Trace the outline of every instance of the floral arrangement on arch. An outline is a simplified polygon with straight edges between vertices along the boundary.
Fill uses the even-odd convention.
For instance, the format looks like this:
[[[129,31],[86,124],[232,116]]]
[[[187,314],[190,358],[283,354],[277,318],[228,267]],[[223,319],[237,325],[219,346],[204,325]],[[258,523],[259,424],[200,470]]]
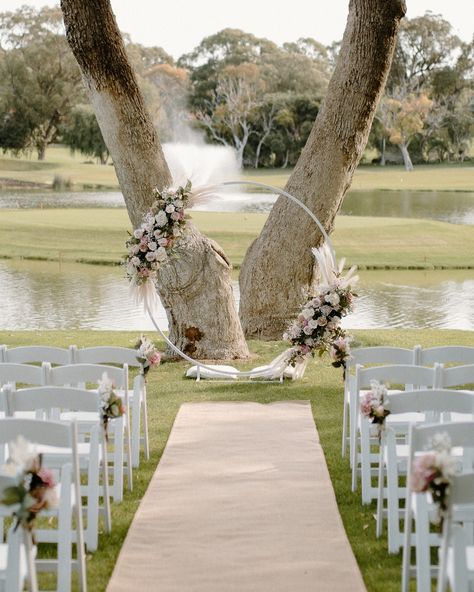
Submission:
[[[21,526],[30,531],[34,528],[36,516],[41,511],[56,507],[58,502],[55,479],[52,471],[42,466],[42,455],[37,453],[25,438],[18,436],[16,441],[9,443],[9,459],[0,469],[0,474],[11,479],[12,484],[0,492],[0,503],[9,506],[18,506],[14,513],[17,522],[15,528]]]
[[[125,414],[126,410],[121,397],[115,392],[115,386],[113,381],[108,376],[105,372],[98,384],[98,391],[100,399],[100,409],[101,417],[106,436],[108,435],[108,427],[109,421],[120,417]]]
[[[432,439],[431,443],[430,450],[416,457],[413,462],[411,472],[409,478],[409,484],[410,488],[413,492],[420,493],[430,491],[433,501],[437,507],[437,511],[434,522],[441,525],[441,526],[448,510],[448,499],[452,477],[456,475],[458,471],[458,463],[451,453],[451,441],[447,433],[437,433]]]
[[[140,371],[146,378],[146,376],[150,369],[160,364],[161,360],[161,355],[159,351],[149,339],[142,334],[136,345],[137,353],[137,359],[141,366]]]
[[[321,283],[318,287],[317,293],[307,300],[297,318],[290,326],[284,336],[293,345],[293,352],[289,360],[289,364],[294,366],[304,360],[310,355],[314,356],[317,351],[321,357],[325,353],[330,353],[333,367],[341,367],[345,370],[346,362],[350,357],[350,343],[352,338],[340,325],[342,318],[352,311],[353,301],[356,296],[351,287],[359,280],[355,274],[356,268],[352,267],[346,276],[342,275],[345,259],[341,260],[338,267],[336,267],[333,254],[325,242],[320,248],[312,250],[321,273]]]
[[[182,236],[186,224],[185,213],[185,208],[189,203],[191,191],[191,184],[189,180],[184,187],[179,187],[175,190],[168,189],[162,190],[154,189],[153,194],[155,199],[150,209],[146,215],[140,227],[131,234],[126,242],[128,253],[125,260],[127,278],[135,286],[141,286],[149,280],[156,279],[158,271],[162,265],[167,263],[173,252],[173,247],[177,239]]]
[[[360,410],[362,415],[367,418],[372,420],[372,423],[377,427],[379,439],[385,426],[385,419],[390,414],[387,387],[375,380],[370,381],[371,389],[364,394],[360,403]]]

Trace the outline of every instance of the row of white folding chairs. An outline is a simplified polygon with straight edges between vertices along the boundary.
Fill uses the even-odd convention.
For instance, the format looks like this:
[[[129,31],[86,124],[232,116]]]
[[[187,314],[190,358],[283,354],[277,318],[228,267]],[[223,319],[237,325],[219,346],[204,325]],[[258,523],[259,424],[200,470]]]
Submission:
[[[7,544],[0,544],[0,555],[3,559],[0,569],[0,588],[8,592],[20,592],[23,588],[25,581],[29,580],[30,590],[37,591],[36,568],[50,571],[53,567],[57,574],[57,592],[68,592],[71,588],[72,568],[78,572],[79,588],[82,592],[87,592],[83,518],[81,503],[81,487],[78,434],[76,422],[56,422],[31,419],[5,418],[0,420],[0,451],[3,455],[9,444],[21,436],[31,443],[38,447],[38,451],[46,450],[55,453],[45,453],[43,457],[44,466],[56,471],[60,485],[57,489],[59,500],[58,508],[43,512],[45,515],[54,516],[57,520],[56,541],[58,549],[56,561],[36,559],[30,534],[21,527],[16,530],[12,526],[8,533]],[[4,516],[12,517],[17,507],[0,505],[0,510]],[[9,484],[7,479],[1,478],[0,489]],[[76,559],[72,558],[72,545],[76,546]],[[35,534],[40,539],[42,531],[37,530]]]
[[[437,364],[432,368],[409,365],[376,366],[367,368],[357,365],[354,380],[351,385],[350,398],[350,444],[352,475],[352,488],[354,492],[357,485],[357,478],[360,472],[362,483],[362,501],[366,504],[377,498],[377,489],[373,487],[371,479],[378,462],[378,455],[371,452],[371,447],[374,443],[372,438],[363,437],[360,429],[361,423],[360,400],[365,390],[370,388],[371,381],[375,380],[382,383],[405,385],[405,390],[410,390],[414,388],[443,388],[458,387],[470,383],[474,383],[474,364],[444,368],[442,364]],[[396,422],[400,423],[399,430],[403,429],[407,432],[409,423],[415,421],[421,421],[419,416],[413,414],[399,418],[389,417],[387,423]]]
[[[116,384],[118,394],[122,394],[126,410],[125,415],[112,423],[111,431],[114,443],[113,452],[110,459],[112,464],[111,470],[113,475],[112,492],[114,501],[119,502],[123,500],[124,474],[126,470],[129,491],[133,488],[131,436],[130,438],[130,409],[128,385],[128,369],[126,363],[122,368],[97,364],[76,364],[52,367],[49,363],[45,362],[41,366],[13,363],[0,363],[0,384],[11,384],[14,389],[16,383],[44,386],[67,386],[71,385],[85,388],[86,383],[98,383],[104,373]],[[89,422],[89,415],[84,412],[74,416],[81,422]],[[0,396],[0,413],[2,410],[2,401]]]
[[[136,349],[111,346],[102,346],[79,348],[74,345],[64,348],[45,346],[24,346],[9,348],[5,345],[0,345],[0,363],[11,363],[24,364],[48,362],[57,366],[76,364],[114,364],[125,365],[129,368],[140,368],[141,365],[136,356]],[[131,424],[132,457],[133,467],[139,467],[140,451],[143,445],[145,459],[149,460],[149,443],[146,384],[143,376],[140,372],[134,379],[132,387],[129,382],[128,373],[126,378],[129,389],[129,397],[132,411]]]
[[[459,473],[468,474],[474,471],[474,394],[464,392],[435,390],[389,395],[391,414],[401,414],[409,412],[430,413],[437,419],[442,419],[446,410],[462,413],[472,420],[461,422],[444,422],[411,424],[409,434],[408,445],[398,445],[396,429],[389,427],[382,432],[380,452],[379,493],[377,507],[377,536],[381,535],[384,512],[387,516],[388,549],[390,553],[397,553],[403,545],[402,592],[408,592],[410,576],[416,575],[417,592],[432,592],[432,578],[437,572],[436,566],[431,564],[431,548],[440,546],[441,540],[438,534],[430,531],[430,522],[433,518],[436,510],[431,497],[428,493],[413,493],[409,487],[409,478],[415,458],[430,449],[434,435],[448,436],[452,446],[452,453],[456,459]],[[471,508],[470,513],[456,507],[452,516],[457,522],[465,522],[471,533],[471,544],[474,524],[474,489],[471,493]],[[387,482],[387,509],[383,510],[383,490],[385,486],[385,474]],[[410,567],[411,547],[415,547],[416,564]],[[400,531],[400,520],[404,518],[403,529]],[[402,488],[402,479],[408,483]],[[399,504],[403,498],[404,508]],[[455,592],[465,588],[454,588]]]
[[[342,455],[344,457],[350,440],[350,410],[350,394],[355,378],[354,372],[357,365],[389,365],[396,364],[422,366],[433,366],[437,363],[446,364],[450,363],[463,364],[474,364],[474,347],[462,346],[440,346],[429,348],[423,348],[417,344],[413,349],[385,346],[358,348],[353,350],[347,364],[345,375],[343,416],[342,447]]]

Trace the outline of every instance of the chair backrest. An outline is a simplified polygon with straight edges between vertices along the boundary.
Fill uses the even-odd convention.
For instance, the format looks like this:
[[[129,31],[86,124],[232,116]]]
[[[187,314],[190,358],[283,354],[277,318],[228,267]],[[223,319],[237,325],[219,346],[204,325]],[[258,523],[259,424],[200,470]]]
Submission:
[[[52,364],[63,365],[72,363],[72,346],[68,349],[46,346],[21,346],[9,349],[5,347],[3,355],[3,362],[18,363],[22,364],[27,363],[37,363],[48,362]]]
[[[466,414],[474,414],[474,393],[459,391],[436,389],[427,389],[425,390],[407,391],[388,395],[389,409],[391,414],[407,413],[425,413],[432,412],[441,414],[448,412]]]
[[[425,349],[421,348],[419,350],[417,364],[422,365],[432,365],[436,363],[474,364],[474,347],[462,346],[439,346]]]
[[[58,409],[65,411],[95,412],[99,413],[100,407],[99,396],[97,392],[68,387],[50,386],[30,388],[7,392],[7,412],[9,416],[13,416],[17,412],[36,411],[41,410],[47,412]]]
[[[72,354],[73,358],[72,363],[79,364],[118,364],[122,365],[126,364],[130,367],[140,367],[140,363],[137,359],[137,351],[131,348],[104,346],[79,348],[72,346]]]
[[[360,365],[356,365],[356,372],[357,390],[369,387],[372,380],[376,380],[382,383],[401,384],[409,385],[413,387],[421,386],[435,388],[437,381],[437,367],[433,368],[429,368],[411,365],[389,365],[364,368]]]
[[[441,424],[414,424],[410,425],[409,445],[412,454],[429,449],[434,436],[440,433],[445,433],[449,436],[452,447],[474,447],[474,421],[467,421],[465,422],[449,422]],[[432,390],[429,394],[433,394]],[[450,390],[451,396],[453,394]]]
[[[23,383],[33,385],[45,385],[46,373],[48,368],[48,364],[44,363],[40,366],[33,366],[28,364],[12,363],[3,362],[5,363],[0,363],[0,385],[11,383]]]
[[[7,444],[15,440],[20,435],[33,444],[66,448],[75,448],[77,440],[77,432],[75,422],[67,423],[63,422],[47,421],[35,419],[6,418],[0,420],[0,444]]]
[[[368,347],[351,350],[351,357],[347,364],[353,366],[357,365],[378,364],[388,365],[395,364],[404,364],[408,365],[415,364],[415,350],[404,348],[384,346],[379,346],[375,347]]]
[[[101,380],[104,373],[115,383],[115,387],[119,389],[127,389],[128,377],[128,368],[126,364],[122,367],[117,367],[98,364],[70,364],[72,365],[60,366],[53,368],[49,368],[46,374],[46,384],[55,386],[74,385],[81,385],[87,383],[96,383]]]
[[[474,383],[474,364],[468,364],[470,365],[457,366],[449,368],[442,368],[440,374],[440,386],[444,388],[445,387],[459,386],[471,383]]]

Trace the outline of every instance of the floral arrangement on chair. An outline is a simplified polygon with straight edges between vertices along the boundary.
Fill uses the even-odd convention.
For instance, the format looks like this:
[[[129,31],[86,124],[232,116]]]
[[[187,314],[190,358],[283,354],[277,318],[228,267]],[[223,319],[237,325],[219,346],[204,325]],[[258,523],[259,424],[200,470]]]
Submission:
[[[328,246],[324,243],[320,248],[312,250],[320,269],[322,282],[318,287],[317,294],[313,296],[306,302],[297,318],[290,326],[284,336],[293,345],[293,352],[289,362],[293,366],[310,355],[314,356],[316,351],[322,356],[326,351],[331,355],[333,367],[346,367],[346,362],[350,357],[350,345],[351,337],[340,326],[341,321],[352,309],[353,300],[357,296],[352,290],[351,284],[355,284],[359,278],[354,275],[356,267],[353,267],[344,278],[342,274],[345,261],[343,258],[336,269],[333,256]]]
[[[161,360],[161,355],[159,351],[147,337],[143,335],[141,335],[139,340],[136,345],[137,353],[137,359],[141,365],[141,372],[146,378],[146,376],[150,369],[160,364]]]
[[[189,202],[191,190],[191,183],[189,182],[183,187],[179,187],[175,190],[166,189],[161,191],[154,189],[153,193],[155,200],[140,227],[130,234],[126,244],[128,251],[125,262],[127,277],[132,285],[139,286],[147,283],[148,279],[155,280],[160,267],[168,261],[173,252],[173,247],[176,241],[183,233],[186,224],[185,209]]]
[[[0,467],[0,474],[12,478],[12,485],[5,488],[0,494],[0,503],[9,506],[19,505],[14,514],[17,521],[15,528],[20,525],[30,531],[34,528],[35,518],[40,511],[56,507],[58,503],[55,480],[52,471],[42,466],[42,455],[36,453],[27,440],[19,435],[16,440],[9,444],[10,455],[7,463]]]
[[[107,373],[102,374],[102,379],[98,384],[98,391],[100,398],[100,407],[101,417],[106,436],[107,438],[108,430],[108,425],[109,421],[120,417],[124,415],[126,411],[125,407],[123,404],[121,397],[116,394],[113,381],[108,377]]]
[[[360,403],[360,410],[362,415],[367,418],[372,420],[372,424],[375,424],[377,427],[379,439],[385,426],[385,419],[390,414],[387,389],[385,385],[375,380],[370,381],[371,386],[371,390],[364,394]]]
[[[414,458],[408,484],[413,492],[420,493],[430,491],[433,500],[437,507],[437,514],[435,518],[435,523],[442,525],[443,520],[446,515],[448,508],[448,498],[452,477],[456,475],[458,466],[456,459],[451,454],[451,441],[447,433],[437,433],[432,439],[431,444],[432,450]]]

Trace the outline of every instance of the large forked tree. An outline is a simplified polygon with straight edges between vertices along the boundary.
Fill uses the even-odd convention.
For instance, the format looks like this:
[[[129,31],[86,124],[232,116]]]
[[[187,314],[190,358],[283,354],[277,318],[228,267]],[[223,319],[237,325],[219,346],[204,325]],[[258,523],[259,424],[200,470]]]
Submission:
[[[351,0],[347,25],[339,58],[325,101],[306,146],[287,186],[288,190],[303,200],[316,214],[329,231],[365,145],[378,101],[383,90],[393,54],[399,22],[405,11],[404,0]],[[138,226],[152,201],[152,188],[170,186],[171,176],[128,60],[109,0],[61,0],[68,41],[81,69],[85,85],[115,166],[132,224]],[[218,245],[201,234],[190,224],[185,239],[181,242],[179,258],[163,268],[157,285],[170,322],[170,337],[180,348],[196,357],[219,358],[245,357],[248,353],[243,333],[233,302],[228,261]],[[309,250],[320,239],[311,222],[296,208],[279,198],[261,235],[254,244],[245,260],[241,283],[243,302],[241,317],[247,334],[279,338],[289,318],[293,315],[312,276],[312,262]]]
[[[338,59],[324,100],[304,149],[285,187],[286,191],[297,197],[313,211],[327,232],[331,232],[336,215],[340,208],[366,144],[378,103],[383,92],[393,56],[399,23],[406,9],[404,0],[350,0],[348,19]],[[321,242],[322,236],[312,220],[298,206],[281,196],[275,204],[260,235],[248,250],[240,274],[240,315],[246,336],[278,340],[288,323],[288,319],[295,316],[305,293],[313,280],[313,259],[310,249]]]

